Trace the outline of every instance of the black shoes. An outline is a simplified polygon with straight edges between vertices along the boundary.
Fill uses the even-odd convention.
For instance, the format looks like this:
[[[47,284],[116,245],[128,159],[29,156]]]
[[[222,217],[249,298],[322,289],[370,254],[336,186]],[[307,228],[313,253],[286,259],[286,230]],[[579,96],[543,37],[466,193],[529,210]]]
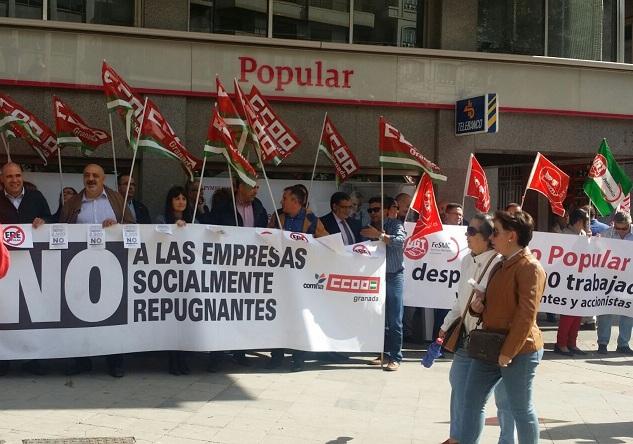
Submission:
[[[293,372],[299,372],[304,370],[304,362],[302,361],[296,360],[298,361],[293,361],[293,362],[290,369],[292,373]]]
[[[597,353],[600,354],[604,355],[608,354],[607,345],[605,344],[599,344],[598,347]]]
[[[569,347],[570,352],[574,355],[578,355],[583,356],[581,355],[586,355],[588,354],[584,351],[576,347]]]
[[[626,346],[619,346],[616,348],[616,352],[619,353],[627,355],[633,355],[633,351],[628,345]]]
[[[122,367],[120,366],[111,366],[113,367],[109,367],[108,372],[109,375],[115,378],[120,378],[124,376],[124,371]]]
[[[574,354],[570,351],[569,350],[565,351],[561,349],[558,345],[555,345],[554,348],[554,352],[560,354],[564,356],[572,357],[573,355]]]

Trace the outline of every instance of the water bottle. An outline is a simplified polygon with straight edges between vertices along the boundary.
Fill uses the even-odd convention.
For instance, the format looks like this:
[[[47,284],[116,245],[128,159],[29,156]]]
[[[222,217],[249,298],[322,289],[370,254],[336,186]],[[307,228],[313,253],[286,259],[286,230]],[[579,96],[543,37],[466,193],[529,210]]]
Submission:
[[[421,363],[424,367],[429,368],[433,365],[435,359],[441,356],[442,352],[443,338],[439,338],[430,345],[426,353],[423,357]]]

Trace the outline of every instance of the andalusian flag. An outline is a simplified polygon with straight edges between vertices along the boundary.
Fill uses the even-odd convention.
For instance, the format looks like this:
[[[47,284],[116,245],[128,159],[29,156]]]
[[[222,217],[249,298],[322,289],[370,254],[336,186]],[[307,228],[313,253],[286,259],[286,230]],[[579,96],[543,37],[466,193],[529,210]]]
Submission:
[[[107,107],[110,112],[116,112],[124,121],[126,129],[126,137],[130,143],[136,139],[143,109],[144,100],[133,88],[129,86],[117,72],[104,61],[102,65],[102,79],[104,92],[106,96]]]
[[[215,154],[220,154],[224,156],[230,168],[232,168],[243,182],[252,187],[256,185],[257,175],[255,170],[236,148],[227,124],[220,114],[217,107],[214,107],[212,118],[208,128],[207,141],[204,147],[204,155],[209,156]]]
[[[111,140],[109,134],[103,130],[89,127],[72,109],[57,97],[53,95],[53,111],[56,124],[57,136],[57,142],[60,147],[71,146],[78,147],[85,156],[94,151],[98,146]]]
[[[379,161],[381,165],[388,168],[403,169],[409,169],[414,168],[426,172],[432,179],[446,181],[446,176],[440,174],[440,168],[417,151],[415,147],[403,137],[400,131],[390,124],[381,116],[379,123],[379,146],[380,154]]]
[[[240,116],[234,104],[220,80],[220,79],[216,77],[217,105],[219,114],[223,119],[231,132],[233,138],[236,142],[238,151],[242,153],[248,139],[249,132],[247,123]]]
[[[608,216],[622,203],[631,190],[633,184],[629,178],[615,160],[607,144],[606,139],[603,139],[599,150],[593,161],[589,172],[588,177],[583,186],[585,193],[602,216]]]
[[[28,115],[23,112],[22,107],[7,96],[0,93],[0,133],[4,133],[10,139],[17,138],[15,126],[21,128],[26,136],[32,140],[40,142],[40,138],[37,136],[28,123],[29,118]]]

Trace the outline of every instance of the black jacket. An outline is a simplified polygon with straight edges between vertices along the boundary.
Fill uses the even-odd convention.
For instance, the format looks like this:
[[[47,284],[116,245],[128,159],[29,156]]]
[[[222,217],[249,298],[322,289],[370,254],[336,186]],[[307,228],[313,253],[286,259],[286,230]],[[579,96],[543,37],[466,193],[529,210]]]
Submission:
[[[132,200],[133,205],[136,218],[136,224],[151,224],[152,222],[149,212],[148,208],[141,202],[136,200]]]
[[[232,200],[214,205],[210,213],[209,223],[215,225],[236,226],[234,208]],[[264,228],[268,226],[268,214],[262,203],[259,199],[255,198],[252,203],[255,227],[259,227]],[[237,212],[238,226],[243,226],[243,221],[239,212]]]
[[[25,189],[25,193],[18,209],[16,209],[9,199],[6,197],[4,192],[0,192],[0,223],[5,224],[9,224],[32,223],[35,218],[41,218],[48,222],[53,221],[49,206],[46,200],[40,191],[35,190],[31,191]]]
[[[329,234],[340,233],[340,228],[333,213],[331,212],[319,218]],[[359,222],[350,217],[345,220],[349,226],[353,236],[354,236],[354,244],[362,241],[360,233],[361,227]]]

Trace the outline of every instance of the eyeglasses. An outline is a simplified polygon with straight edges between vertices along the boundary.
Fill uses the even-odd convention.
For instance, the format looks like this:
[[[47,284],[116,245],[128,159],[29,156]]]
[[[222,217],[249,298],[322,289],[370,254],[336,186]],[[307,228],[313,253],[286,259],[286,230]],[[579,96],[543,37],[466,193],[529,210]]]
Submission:
[[[480,230],[472,226],[468,226],[466,230],[466,236],[471,237],[481,233]]]
[[[377,212],[378,212],[382,209],[379,207],[369,207],[367,210],[367,211],[369,214]]]

